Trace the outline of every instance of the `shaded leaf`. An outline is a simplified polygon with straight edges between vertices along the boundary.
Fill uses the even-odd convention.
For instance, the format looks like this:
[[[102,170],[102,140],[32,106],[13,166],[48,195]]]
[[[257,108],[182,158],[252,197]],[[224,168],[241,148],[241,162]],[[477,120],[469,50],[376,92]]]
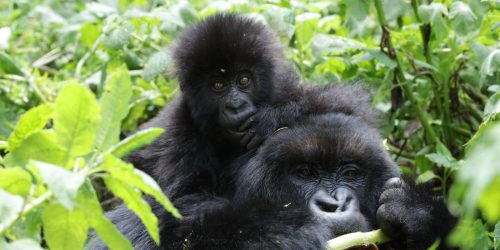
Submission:
[[[37,167],[42,178],[44,182],[61,203],[65,207],[69,209],[73,209],[74,203],[78,190],[83,183],[85,179],[84,174],[72,172],[67,170],[62,167],[42,162],[36,161],[32,161],[31,163]]]
[[[0,73],[11,74],[22,76],[24,76],[24,74],[21,69],[14,61],[9,55],[2,51],[0,51]]]
[[[22,197],[15,195],[9,193],[1,189],[0,190],[0,232],[3,232],[9,224],[11,224],[18,216],[21,212],[23,208],[24,202]]]
[[[159,51],[152,55],[145,65],[143,70],[142,77],[147,81],[151,81],[157,76],[161,74],[166,72],[172,65],[172,60],[169,53],[166,51]]]
[[[478,19],[474,13],[466,3],[460,1],[452,2],[449,15],[453,29],[460,35],[466,35],[469,33],[478,29],[478,23],[479,25]]]
[[[104,45],[110,49],[113,50],[118,50],[123,49],[123,48],[129,41],[130,33],[132,32],[132,28],[130,27],[123,27],[123,26],[115,29],[105,36],[104,41]]]
[[[484,75],[493,75],[496,71],[500,69],[500,49],[498,49],[493,51],[486,57],[481,66],[481,73]]]

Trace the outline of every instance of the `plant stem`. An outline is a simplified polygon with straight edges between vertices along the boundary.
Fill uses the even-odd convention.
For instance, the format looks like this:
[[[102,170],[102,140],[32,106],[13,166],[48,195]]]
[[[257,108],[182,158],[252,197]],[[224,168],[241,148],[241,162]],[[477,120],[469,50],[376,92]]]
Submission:
[[[37,207],[48,199],[52,196],[52,192],[51,191],[47,191],[47,192],[38,197],[29,203],[25,205],[23,209],[16,218],[12,220],[8,223],[2,228],[0,228],[0,235],[2,235],[4,231],[11,227],[18,219],[24,216],[30,212],[32,210]]]
[[[375,5],[377,13],[378,19],[380,23],[382,30],[382,40],[386,40],[386,44],[381,44],[381,50],[385,46],[387,51],[382,50],[385,53],[392,59],[396,62],[395,72],[403,90],[404,95],[408,98],[417,111],[417,115],[426,133],[433,143],[438,143],[441,141],[430,124],[429,120],[426,113],[423,110],[420,104],[414,95],[403,73],[400,61],[399,61],[398,57],[393,48],[389,30],[387,27],[387,20],[386,22],[383,6],[380,0],[375,0]]]
[[[343,235],[335,238],[327,242],[327,250],[340,250],[349,248],[357,246],[368,246],[373,244],[378,245],[389,241],[391,239],[383,233],[380,229],[368,232],[357,232]]]

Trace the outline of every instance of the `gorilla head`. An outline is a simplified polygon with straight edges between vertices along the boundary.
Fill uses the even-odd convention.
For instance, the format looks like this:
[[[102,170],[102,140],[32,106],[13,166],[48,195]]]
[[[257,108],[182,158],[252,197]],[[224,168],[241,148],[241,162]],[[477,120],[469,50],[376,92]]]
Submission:
[[[267,27],[248,18],[230,14],[218,14],[205,19],[184,32],[177,41],[174,50],[174,57],[176,64],[176,72],[182,91],[189,97],[188,102],[195,121],[203,128],[207,126],[215,126],[220,128],[223,132],[244,130],[240,126],[249,126],[245,121],[256,112],[256,105],[263,105],[273,97],[273,92],[278,82],[275,78],[278,71],[276,65],[281,65],[281,49],[276,38]]]
[[[237,183],[238,189],[234,196],[236,200],[243,200],[249,197],[257,197],[283,205],[292,206],[308,206],[311,212],[322,220],[330,220],[334,236],[357,231],[365,231],[374,227],[376,223],[376,211],[378,204],[378,200],[385,182],[392,177],[399,176],[399,170],[382,145],[382,141],[375,129],[356,117],[339,114],[332,114],[318,117],[309,120],[307,126],[281,131],[262,145],[259,149],[256,156],[252,158],[245,168],[240,170]]]

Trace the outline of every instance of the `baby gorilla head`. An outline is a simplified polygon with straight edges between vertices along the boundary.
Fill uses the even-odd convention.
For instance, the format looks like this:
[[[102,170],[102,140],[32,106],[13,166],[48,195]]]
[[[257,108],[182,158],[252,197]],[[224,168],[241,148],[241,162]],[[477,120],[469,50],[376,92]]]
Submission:
[[[391,159],[381,143],[381,139],[376,130],[357,117],[336,114],[316,117],[308,121],[306,126],[285,130],[280,132],[265,142],[256,154],[239,174],[237,185],[239,188],[235,194],[236,200],[243,200],[249,197],[260,198],[286,206],[307,206],[311,213],[321,221],[329,223],[333,236],[358,231],[364,231],[374,228],[376,224],[376,210],[378,206],[378,198],[383,190],[384,183],[392,177],[399,176],[398,168]]]
[[[185,95],[195,121],[203,128],[207,126],[227,136],[231,135],[231,131],[241,130],[242,126],[248,125],[247,120],[255,113],[257,106],[264,104],[271,99],[276,84],[274,79],[277,72],[276,68],[282,63],[281,49],[275,35],[262,24],[245,17],[229,14],[218,14],[203,20],[184,32],[177,41],[174,50],[174,57],[176,65],[176,72],[181,88]]]

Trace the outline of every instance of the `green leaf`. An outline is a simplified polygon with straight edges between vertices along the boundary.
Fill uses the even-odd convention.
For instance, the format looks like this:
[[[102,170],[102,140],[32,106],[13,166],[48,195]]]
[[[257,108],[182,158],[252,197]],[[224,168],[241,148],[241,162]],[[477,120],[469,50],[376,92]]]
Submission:
[[[309,46],[317,28],[321,15],[317,13],[306,12],[295,17],[296,38],[299,44],[299,48],[305,50]]]
[[[98,235],[101,239],[110,249],[115,250],[132,250],[133,247],[128,239],[121,234],[118,230],[109,220],[109,219],[102,215],[93,218],[92,226]]]
[[[441,166],[446,167],[454,167],[458,165],[458,161],[454,158],[449,150],[442,144],[440,143],[436,145],[436,149],[437,153],[432,153],[424,155],[431,161]]]
[[[494,241],[494,248],[495,250],[499,250],[500,248],[500,221],[496,223],[493,235]]]
[[[82,249],[85,243],[87,237],[87,233],[89,228],[88,223],[88,218],[85,213],[78,209],[74,209],[70,211],[64,207],[58,204],[48,204],[45,208],[42,218],[43,224],[44,237],[50,250]]]
[[[66,153],[60,147],[56,142],[56,138],[53,131],[43,130],[33,134],[23,141],[15,150],[11,152],[5,157],[4,164],[11,167],[18,166],[24,167],[31,160],[37,160],[59,165],[63,164]]]
[[[143,192],[153,197],[169,212],[176,218],[181,218],[181,214],[177,210],[163,193],[161,189],[158,185],[150,176],[139,170],[134,168],[132,164],[128,164],[117,158],[111,155],[105,155],[104,159],[104,163],[102,165],[111,175],[115,179],[128,183],[133,186],[137,188]]]
[[[478,219],[473,222],[467,219],[462,219],[457,226],[453,231],[449,237],[449,241],[451,245],[456,246],[460,246],[461,249],[488,249],[491,242],[488,235],[488,232],[480,219]]]
[[[93,148],[99,116],[99,107],[92,92],[86,87],[75,84],[68,84],[62,88],[59,95],[56,100],[56,104],[54,114],[54,128],[58,143],[67,150],[67,157],[79,156],[87,154]]]
[[[0,51],[0,73],[11,74],[15,75],[24,76],[24,74],[21,69],[14,61],[9,55],[2,51]]]
[[[172,60],[169,53],[166,51],[159,51],[152,55],[145,65],[144,68],[142,76],[147,82],[151,81],[157,76],[161,74],[166,72],[172,65]]]
[[[39,131],[44,128],[48,121],[51,117],[53,108],[51,104],[43,104],[31,109],[21,116],[14,130],[10,136],[8,140],[8,146],[9,152],[13,150],[25,139],[32,134]]]
[[[120,250],[124,249],[133,249],[132,245],[127,238],[123,236],[113,224],[104,215],[95,191],[93,188],[91,183],[87,180],[80,188],[76,200],[76,207],[77,207],[86,214],[87,218],[90,218],[89,222],[91,227],[95,230],[97,234],[106,244],[110,249],[116,249]],[[88,249],[93,249],[90,245]]]
[[[31,179],[31,175],[23,169],[19,167],[15,167],[13,168],[6,168],[4,169],[0,168],[0,188],[5,190],[11,193],[23,196],[28,196],[30,189],[32,180]]]
[[[346,5],[346,15],[347,17],[355,19],[357,21],[361,21],[365,19],[368,15],[369,7],[369,2],[366,0],[350,0]]]
[[[111,73],[106,83],[104,93],[101,99],[101,119],[98,125],[96,140],[97,148],[103,151],[119,141],[119,137],[121,126],[121,121],[127,116],[129,103],[132,93],[130,77],[126,68],[122,67]]]
[[[422,22],[427,23],[431,23],[434,32],[438,40],[443,39],[447,34],[448,30],[446,21],[443,16],[447,16],[448,12],[447,8],[443,4],[434,2],[428,5],[423,5],[419,6],[419,10],[418,11],[421,18]]]
[[[105,183],[107,188],[115,195],[123,200],[126,206],[132,211],[141,219],[150,235],[157,244],[159,243],[159,236],[158,221],[155,215],[152,213],[151,208],[148,203],[143,200],[141,192],[132,186],[127,182],[115,179],[111,177],[102,177]]]
[[[43,250],[42,246],[41,248],[39,244],[39,243],[31,239],[24,238],[22,239],[18,239],[8,243],[4,243],[0,242],[0,249],[5,250]]]
[[[453,28],[457,34],[464,36],[468,34],[473,31],[477,31],[479,27],[478,26],[478,19],[474,13],[469,6],[465,3],[460,1],[452,2],[449,15],[451,22]]]
[[[483,62],[481,68],[481,74],[484,75],[493,75],[496,71],[500,69],[500,48],[496,50],[492,51],[486,58]]]
[[[19,215],[22,211],[24,205],[24,201],[22,197],[15,195],[9,193],[1,189],[0,190],[0,232],[3,232],[7,227],[9,225],[15,220],[16,220]]]
[[[500,221],[500,191],[499,193],[500,187],[500,174],[485,188],[480,197],[479,202],[479,208],[481,209],[482,213],[488,222],[493,223]]]
[[[127,155],[135,150],[151,143],[165,131],[160,128],[149,128],[140,131],[132,135],[121,141],[110,149],[109,152],[115,156],[121,158]]]
[[[85,179],[84,175],[80,173],[71,172],[62,167],[42,162],[37,161],[33,161],[30,163],[37,167],[44,182],[48,187],[51,192],[58,198],[59,202],[67,208],[72,210],[74,203],[78,190],[83,183]]]
[[[124,46],[128,44],[130,35],[131,31],[132,33],[132,28],[130,27],[118,27],[105,36],[104,43],[105,46],[112,50],[118,50],[123,49]]]

